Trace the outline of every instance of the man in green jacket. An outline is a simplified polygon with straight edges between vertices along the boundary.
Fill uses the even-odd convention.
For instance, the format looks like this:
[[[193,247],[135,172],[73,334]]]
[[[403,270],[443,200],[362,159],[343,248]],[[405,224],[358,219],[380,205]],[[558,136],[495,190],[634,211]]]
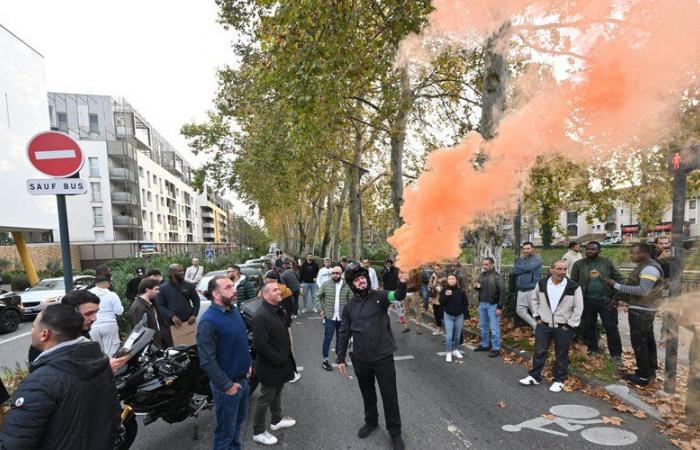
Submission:
[[[226,273],[228,277],[234,284],[236,292],[236,303],[240,304],[245,301],[252,299],[256,297],[256,291],[255,287],[251,281],[241,274],[241,268],[237,265],[232,265],[227,268]]]
[[[614,364],[619,367],[621,363],[622,345],[618,325],[617,299],[614,298],[614,289],[605,283],[604,279],[612,279],[621,283],[623,277],[610,260],[600,255],[601,247],[597,241],[589,241],[585,248],[586,257],[575,262],[571,270],[571,279],[579,283],[581,287],[584,299],[584,308],[582,320],[582,332],[590,354],[595,354],[599,352],[597,331],[596,326],[599,314],[606,333],[609,353]]]
[[[331,279],[324,282],[318,292],[317,297],[320,308],[320,313],[324,320],[324,337],[322,349],[322,354],[323,358],[322,367],[328,371],[332,371],[333,367],[328,360],[330,346],[334,333],[336,337],[336,355],[338,350],[338,334],[341,323],[341,314],[346,303],[352,298],[353,294],[349,287],[342,278],[343,270],[338,264],[331,269]]]

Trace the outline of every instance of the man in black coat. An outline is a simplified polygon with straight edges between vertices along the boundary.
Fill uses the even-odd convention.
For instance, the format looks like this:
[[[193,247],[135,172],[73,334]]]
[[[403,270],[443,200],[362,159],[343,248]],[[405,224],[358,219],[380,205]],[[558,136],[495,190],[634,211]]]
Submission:
[[[279,286],[276,282],[267,282],[261,290],[262,303],[253,316],[253,345],[256,350],[255,373],[261,383],[261,392],[254,418],[254,441],[267,445],[274,445],[278,439],[265,429],[267,424],[266,418],[268,407],[271,415],[270,428],[273,431],[294,426],[296,421],[289,417],[282,417],[281,410],[281,392],[285,383],[293,379],[296,368],[296,364],[292,353],[290,337],[287,326],[288,319],[285,310],[280,307],[281,297]]]
[[[99,345],[81,336],[83,317],[78,311],[68,305],[51,305],[38,315],[33,324],[31,333],[32,345],[42,351],[29,368],[30,373],[22,382],[13,397],[5,426],[0,433],[0,449],[15,450],[29,449],[78,450],[109,449],[113,448],[120,420],[120,407],[108,357],[102,353]]]
[[[129,280],[127,284],[125,293],[125,297],[131,301],[135,299],[138,294],[138,288],[139,284],[145,275],[145,269],[142,267],[140,267],[135,270],[135,277]]]
[[[404,450],[404,445],[401,435],[401,424],[396,383],[396,375],[393,358],[396,346],[390,327],[390,323],[387,311],[392,302],[401,302],[405,297],[408,274],[402,272],[397,278],[399,290],[390,292],[370,289],[368,271],[358,263],[352,262],[345,273],[345,280],[356,295],[345,306],[342,313],[337,359],[338,370],[344,376],[346,372],[345,359],[350,337],[353,337],[353,351],[350,355],[364,402],[365,423],[357,434],[359,438],[364,439],[378,427],[377,398],[375,384],[376,379],[382,397],[386,426],[392,439],[393,450]]]
[[[385,263],[385,267],[382,271],[380,275],[381,280],[383,289],[391,291],[397,289],[398,285],[398,279],[399,271],[394,265],[392,259],[387,259]]]
[[[172,338],[169,326],[181,327],[184,321],[191,325],[195,323],[200,306],[200,300],[194,285],[184,280],[184,270],[181,265],[177,264],[169,265],[169,281],[161,285],[159,293],[156,299],[158,311],[168,325],[161,330],[161,336],[166,347],[170,347],[174,344]]]

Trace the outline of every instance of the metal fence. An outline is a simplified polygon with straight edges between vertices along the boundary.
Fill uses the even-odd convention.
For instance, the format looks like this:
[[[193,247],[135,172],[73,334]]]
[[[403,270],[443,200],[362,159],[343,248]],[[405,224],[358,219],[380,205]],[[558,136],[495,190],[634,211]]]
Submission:
[[[136,241],[120,241],[114,242],[83,244],[78,244],[82,269],[92,269],[111,260],[120,259],[157,256],[166,256],[189,255],[203,258],[205,249],[213,249],[217,257],[229,255],[239,249],[235,244],[227,243],[144,243]]]

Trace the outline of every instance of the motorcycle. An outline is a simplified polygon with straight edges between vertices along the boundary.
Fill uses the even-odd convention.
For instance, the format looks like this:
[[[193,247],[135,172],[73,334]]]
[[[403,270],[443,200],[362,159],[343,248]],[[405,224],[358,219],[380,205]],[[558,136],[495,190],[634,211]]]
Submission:
[[[160,419],[170,424],[182,422],[190,417],[194,418],[193,440],[198,440],[198,417],[202,411],[214,407],[208,377],[200,367],[196,346],[178,346],[163,350],[151,346],[155,331],[146,327],[146,318],[144,314],[144,319],[134,328],[116,356],[132,355],[130,361],[115,374],[115,382],[119,398],[122,405],[121,420],[115,450],[128,450],[134,442],[138,432],[137,415],[143,415],[143,425],[148,425]],[[253,299],[240,304],[240,310],[246,326],[252,361],[256,354],[252,344],[252,316],[261,303],[261,299]],[[250,396],[254,392],[259,382],[254,374],[250,381]]]

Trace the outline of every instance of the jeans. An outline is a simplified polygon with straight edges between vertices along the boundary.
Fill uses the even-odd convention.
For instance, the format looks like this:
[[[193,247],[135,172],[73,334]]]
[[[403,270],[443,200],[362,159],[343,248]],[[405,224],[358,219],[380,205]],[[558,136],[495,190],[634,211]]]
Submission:
[[[536,321],[531,314],[531,298],[533,294],[534,289],[527,291],[517,291],[517,299],[516,314],[520,317],[529,325],[534,329],[537,325]]]
[[[445,312],[443,318],[445,327],[446,337],[445,346],[446,344],[446,352],[450,352],[459,348],[460,335],[464,324],[464,315],[453,316]]]
[[[335,333],[336,352],[336,356],[338,353],[338,347],[339,343],[338,339],[338,335],[341,323],[340,319],[337,321],[330,319],[326,318],[324,322],[324,338],[322,350],[323,359],[327,361],[329,354],[329,350],[332,339]]]
[[[248,405],[249,382],[247,378],[238,383],[242,386],[235,395],[228,395],[211,384],[211,389],[214,402],[214,406],[216,421],[216,427],[214,432],[213,449],[218,450],[241,449],[240,432],[247,413]]]
[[[607,337],[609,353],[614,357],[619,357],[622,353],[622,345],[618,325],[618,316],[617,307],[611,310],[608,308],[609,300],[603,299],[592,299],[586,298],[584,301],[584,307],[582,319],[583,335],[589,351],[598,351],[598,337],[596,327],[599,314]]]
[[[500,319],[496,313],[498,305],[484,302],[480,302],[478,310],[481,339],[481,347],[486,348],[490,347],[493,350],[500,350]]]
[[[303,300],[303,309],[316,309],[316,295],[318,287],[316,283],[313,283],[302,283],[302,289],[304,297]],[[309,301],[309,296],[311,297]]]
[[[424,310],[428,310],[429,298],[429,291],[428,286],[427,284],[423,284],[422,283],[420,292],[423,300],[423,308]]]
[[[554,341],[555,353],[555,363],[552,371],[554,381],[559,382],[564,382],[567,376],[568,371],[569,353],[569,349],[575,331],[558,327],[551,327],[546,324],[537,324],[535,328],[535,352],[533,356],[533,368],[528,373],[540,383],[542,379],[541,372],[546,362],[550,345],[552,340]]]
[[[271,415],[271,424],[278,424],[282,418],[281,407],[281,392],[284,385],[274,386],[268,386],[261,384],[261,392],[256,409],[254,420],[254,425],[253,429],[254,435],[265,433],[267,426],[266,418],[268,407]]]
[[[384,412],[386,427],[391,436],[401,435],[401,423],[396,382],[396,376],[393,355],[375,361],[369,362],[352,359],[354,369],[363,398],[365,418],[365,423],[375,426],[378,426],[378,419],[377,398],[375,384],[375,378],[381,394]]]
[[[442,306],[439,304],[433,304],[433,309],[436,326],[436,327],[441,328],[443,324],[443,315]]]
[[[654,331],[653,326],[655,315],[655,311],[645,311],[629,308],[628,313],[631,343],[635,356],[637,367],[636,373],[639,377],[646,378],[654,377],[658,367],[656,343],[654,337]]]

